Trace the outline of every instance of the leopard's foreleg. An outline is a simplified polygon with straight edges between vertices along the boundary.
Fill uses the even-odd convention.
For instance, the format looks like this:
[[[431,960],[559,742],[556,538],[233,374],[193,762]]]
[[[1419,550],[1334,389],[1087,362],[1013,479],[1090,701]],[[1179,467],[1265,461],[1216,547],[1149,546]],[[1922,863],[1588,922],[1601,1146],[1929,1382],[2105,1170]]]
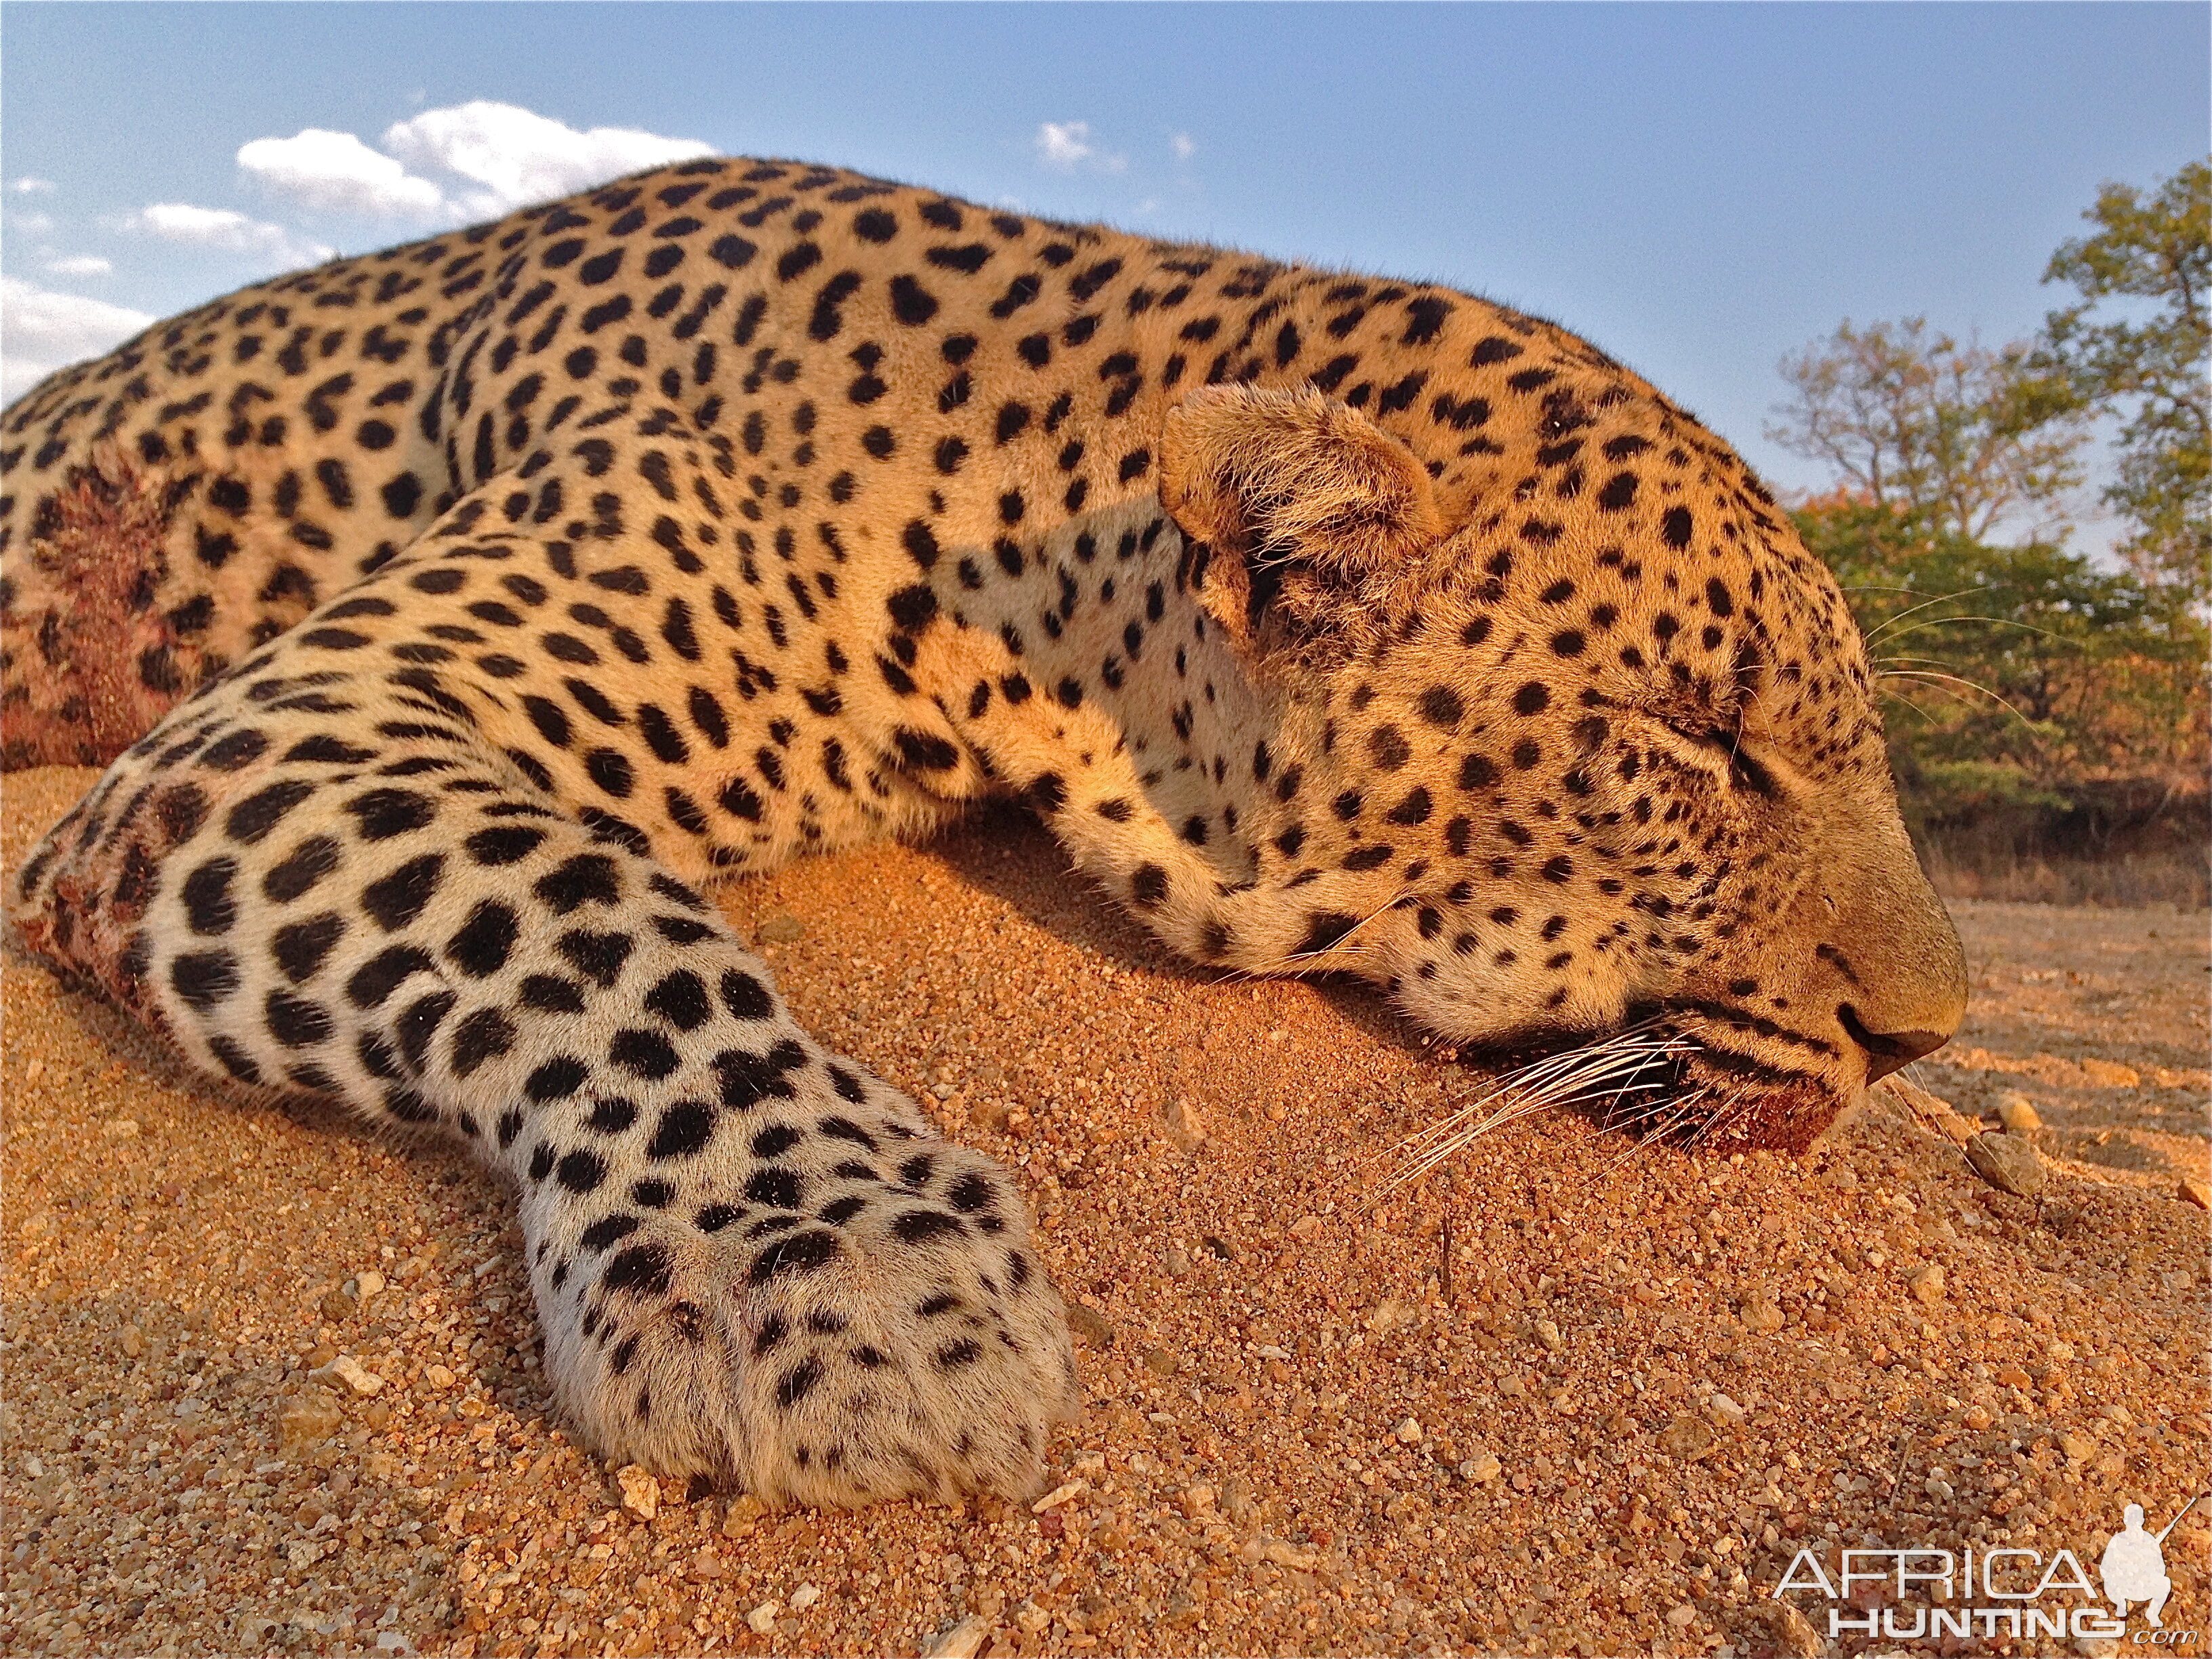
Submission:
[[[514,699],[446,664],[403,599],[414,576],[404,567],[375,580],[169,715],[42,842],[12,884],[11,920],[30,948],[137,1012],[204,1069],[248,1084],[335,1096],[373,1119],[447,1132],[515,1181],[555,1392],[584,1436],[611,1460],[737,1482],[768,1498],[846,1504],[907,1495],[1030,1492],[1038,1482],[1045,1435],[1077,1397],[1061,1303],[1030,1245],[1023,1206],[1005,1170],[941,1138],[904,1097],[807,1036],[722,917],[618,825],[587,826],[544,769],[498,738]]]

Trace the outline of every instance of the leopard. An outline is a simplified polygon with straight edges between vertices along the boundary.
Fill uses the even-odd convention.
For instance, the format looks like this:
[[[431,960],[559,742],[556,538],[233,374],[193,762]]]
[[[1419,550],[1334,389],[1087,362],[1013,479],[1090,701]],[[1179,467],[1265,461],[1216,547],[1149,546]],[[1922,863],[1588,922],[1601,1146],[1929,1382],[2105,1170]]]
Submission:
[[[1802,1152],[1875,1080],[1943,1043],[1964,1014],[1963,956],[1901,820],[1866,650],[1841,589],[1735,452],[1617,360],[1550,322],[1463,291],[1044,218],[810,162],[708,158],[660,167],[495,221],[244,287],[40,382],[0,417],[0,761],[106,768],[10,880],[6,913],[18,947],[137,1018],[222,1088],[330,1099],[392,1131],[444,1137],[511,1182],[557,1411],[608,1462],[805,1505],[1036,1492],[1053,1431],[1082,1405],[1065,1310],[1007,1170],[946,1137],[910,1097],[804,1030],[710,890],[800,854],[932,835],[993,799],[1027,808],[1099,892],[1182,958],[1223,975],[1341,975],[1377,984],[1411,1025],[1474,1050],[1662,1032],[1667,1092],[1714,1149]]]

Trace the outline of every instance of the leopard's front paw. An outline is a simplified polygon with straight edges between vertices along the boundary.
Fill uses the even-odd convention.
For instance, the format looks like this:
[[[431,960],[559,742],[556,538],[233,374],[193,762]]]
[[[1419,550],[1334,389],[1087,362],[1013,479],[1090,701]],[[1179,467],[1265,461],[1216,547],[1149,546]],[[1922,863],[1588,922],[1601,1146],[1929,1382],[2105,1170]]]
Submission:
[[[548,1213],[533,1227],[532,1273],[545,1322],[549,1370],[565,1410],[604,1456],[670,1474],[708,1476],[770,1501],[848,1506],[913,1496],[950,1501],[968,1492],[1029,1497],[1041,1488],[1045,1439],[1053,1425],[1079,1411],[1079,1396],[1062,1301],[1031,1250],[1020,1205],[1003,1170],[962,1147],[919,1138],[885,1145],[871,1139],[832,1170],[804,1181],[781,1171],[726,1194],[695,1190],[656,1212]]]

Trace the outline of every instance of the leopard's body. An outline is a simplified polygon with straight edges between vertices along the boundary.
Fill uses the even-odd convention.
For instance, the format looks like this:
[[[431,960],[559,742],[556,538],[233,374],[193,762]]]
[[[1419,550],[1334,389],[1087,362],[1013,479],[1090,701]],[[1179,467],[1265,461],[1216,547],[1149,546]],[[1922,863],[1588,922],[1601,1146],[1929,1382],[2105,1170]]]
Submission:
[[[1838,590],[1735,454],[1629,372],[1558,328],[1461,294],[1000,213],[822,167],[689,162],[468,231],[281,278],[210,304],[41,385],[7,412],[0,441],[0,741],[7,763],[115,763],[25,866],[9,899],[30,948],[133,1010],[211,1073],[339,1097],[374,1117],[446,1128],[516,1178],[551,1374],[566,1411],[607,1455],[819,1503],[1030,1485],[1047,1431],[1078,1397],[1062,1316],[1005,1172],[939,1138],[908,1102],[799,1031],[697,884],[808,851],[929,830],[986,793],[1021,793],[1103,888],[1195,960],[1254,972],[1345,968],[1387,983],[1414,1018],[1463,1041],[1602,1031],[1648,1015],[1694,1050],[1677,1077],[1735,1140],[1799,1146],[1877,1074],[1948,1034],[1963,1000],[1956,946],[1898,823],[1862,648]]]

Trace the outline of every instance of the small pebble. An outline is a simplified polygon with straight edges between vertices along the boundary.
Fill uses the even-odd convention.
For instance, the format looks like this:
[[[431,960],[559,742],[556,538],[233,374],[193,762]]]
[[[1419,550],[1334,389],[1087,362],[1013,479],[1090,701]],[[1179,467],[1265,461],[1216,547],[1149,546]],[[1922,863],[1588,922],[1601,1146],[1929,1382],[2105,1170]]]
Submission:
[[[1771,1334],[1784,1328],[1785,1317],[1771,1293],[1761,1291],[1746,1297],[1740,1309],[1739,1318],[1747,1330],[1762,1334]]]
[[[1684,1413],[1676,1416],[1661,1433],[1660,1441],[1662,1449],[1678,1458],[1692,1459],[1710,1449],[1717,1441],[1714,1431],[1704,1419]]]
[[[1162,1118],[1170,1139],[1185,1151],[1192,1150],[1206,1138],[1206,1128],[1197,1106],[1185,1097],[1177,1096],[1170,1097],[1163,1108]]]
[[[1947,1278],[1944,1267],[1940,1264],[1929,1264],[1919,1267],[1906,1275],[1906,1282],[1915,1297],[1930,1308],[1941,1304],[1945,1294]]]
[[[435,1388],[441,1389],[452,1388],[456,1381],[455,1374],[445,1364],[434,1363],[425,1367],[423,1373],[424,1378]]]
[[[1012,1616],[1015,1623],[1024,1633],[1034,1635],[1044,1630],[1050,1623],[1051,1614],[1031,1600],[1025,1599],[1013,1611]]]
[[[2177,1183],[2176,1196],[2183,1201],[2189,1203],[2202,1210],[2212,1210],[2212,1184],[2193,1178],[2183,1177]]]
[[[1534,1333],[1540,1344],[1547,1350],[1555,1352],[1562,1347],[1564,1338],[1556,1322],[1547,1318],[1540,1318],[1534,1322]]]
[[[768,1507],[750,1492],[740,1495],[731,1502],[723,1519],[721,1531],[724,1536],[735,1539],[747,1537],[756,1529],[762,1518],[769,1513]]]
[[[1666,1622],[1678,1630],[1686,1629],[1688,1626],[1694,1622],[1697,1616],[1695,1607],[1685,1602],[1670,1608],[1664,1616]]]
[[[365,1396],[375,1395],[386,1386],[386,1379],[368,1370],[352,1356],[341,1353],[324,1368],[324,1371],[343,1382],[356,1395]]]
[[[659,1490],[657,1478],[641,1466],[633,1464],[625,1466],[616,1472],[616,1480],[623,1495],[623,1507],[642,1521],[651,1522],[656,1516],[659,1501]]]
[[[2038,1152],[2025,1139],[2008,1133],[1983,1133],[1966,1143],[1966,1156],[1973,1170],[1991,1186],[2018,1196],[2032,1196],[2044,1187],[2047,1174]]]
[[[1502,1462],[1494,1454],[1483,1452],[1462,1462],[1457,1471],[1461,1478],[1474,1485],[1486,1485],[1499,1479],[1502,1474]]]
[[[127,1358],[137,1358],[143,1355],[145,1345],[143,1332],[134,1322],[124,1326],[119,1340],[121,1351]]]
[[[1781,1652],[1790,1659],[1814,1659],[1822,1650],[1823,1639],[1801,1610],[1787,1601],[1769,1601],[1762,1610],[1767,1627]]]
[[[128,1117],[119,1117],[103,1123],[100,1132],[103,1138],[112,1139],[133,1139],[140,1134],[140,1125],[134,1120]]]
[[[367,1270],[356,1276],[356,1295],[360,1300],[365,1301],[379,1293],[386,1286],[387,1281],[384,1274],[375,1270]]]
[[[1407,1416],[1397,1424],[1393,1431],[1395,1439],[1403,1443],[1411,1444],[1419,1443],[1423,1438],[1423,1430],[1418,1420],[1413,1417]]]
[[[1041,1515],[1066,1502],[1087,1489],[1087,1482],[1079,1479],[1063,1484],[1034,1502],[1030,1506],[1031,1512]]]
[[[781,1601],[771,1599],[752,1608],[745,1616],[745,1623],[754,1633],[765,1636],[774,1632],[777,1616],[783,1610]]]
[[[922,1659],[976,1659],[992,1631],[991,1620],[980,1614],[971,1613],[942,1632],[924,1651]]]
[[[1103,1314],[1082,1304],[1072,1301],[1066,1304],[1068,1327],[1074,1336],[1091,1346],[1102,1349],[1111,1348],[1115,1340],[1115,1328]]]
[[[318,1444],[338,1431],[344,1423],[343,1413],[336,1399],[321,1387],[310,1387],[289,1398],[281,1407],[278,1424],[278,1439],[280,1449],[289,1453]]]
[[[2044,1127],[2039,1115],[2032,1101],[2023,1094],[2015,1092],[2004,1095],[1997,1102],[1996,1110],[2001,1124],[2007,1133],[2023,1134]]]
[[[791,1595],[788,1605],[793,1613],[802,1613],[819,1601],[823,1593],[817,1586],[810,1583],[802,1584]]]

